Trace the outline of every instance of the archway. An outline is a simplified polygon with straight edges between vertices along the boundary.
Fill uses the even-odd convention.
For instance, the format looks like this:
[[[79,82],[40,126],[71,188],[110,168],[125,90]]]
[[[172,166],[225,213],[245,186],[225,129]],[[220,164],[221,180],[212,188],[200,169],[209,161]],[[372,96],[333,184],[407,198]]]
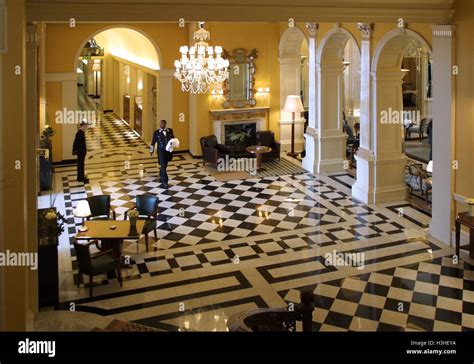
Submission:
[[[357,181],[353,188],[357,191],[354,196],[358,197],[359,192],[364,190],[368,191],[367,203],[379,203],[393,201],[401,201],[406,199],[406,189],[405,177],[406,157],[403,149],[404,135],[403,82],[406,73],[402,68],[402,61],[410,44],[414,39],[419,43],[425,52],[431,54],[431,47],[423,37],[414,31],[406,29],[396,29],[386,34],[377,44],[371,66],[372,79],[371,86],[371,117],[370,130],[361,130],[361,134],[367,133],[370,148],[374,159],[368,163],[366,167],[357,169]]]
[[[166,118],[158,113],[158,92],[159,86],[158,77],[162,62],[161,52],[154,39],[138,28],[124,25],[115,25],[99,29],[83,40],[75,55],[74,62],[74,69],[77,74],[77,81],[71,85],[69,100],[73,110],[96,110],[112,111],[125,120],[144,140],[148,140],[156,126],[158,117]],[[76,129],[75,125],[69,125],[63,124],[62,131],[63,159],[73,158],[70,154],[72,140]],[[103,49],[103,54],[88,53],[87,49],[92,46]],[[95,104],[84,105],[83,100],[95,99]],[[78,88],[75,84],[84,85],[84,89]]]
[[[340,171],[348,168],[346,161],[346,143],[347,137],[344,131],[343,117],[345,113],[348,123],[345,127],[353,129],[356,122],[357,112],[360,108],[360,50],[356,40],[350,32],[338,25],[325,34],[318,49],[317,58],[318,86],[318,111],[317,121],[319,140],[319,156],[317,156],[317,173],[328,173]]]
[[[299,28],[295,26],[286,30],[283,34],[280,41],[279,46],[280,78],[280,139],[283,151],[288,151],[291,147],[291,131],[292,115],[283,110],[288,95],[301,95],[303,104],[307,108],[308,96],[308,67],[307,63],[308,53],[308,45],[305,35]],[[305,119],[296,114],[295,123],[295,152],[303,151],[304,145],[304,140],[303,136]]]

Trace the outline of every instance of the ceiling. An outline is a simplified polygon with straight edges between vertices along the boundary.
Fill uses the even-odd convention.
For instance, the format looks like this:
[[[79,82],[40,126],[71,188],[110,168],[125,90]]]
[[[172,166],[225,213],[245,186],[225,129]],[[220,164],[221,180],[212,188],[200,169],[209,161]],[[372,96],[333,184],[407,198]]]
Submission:
[[[115,22],[119,21],[138,22],[176,21],[180,18],[190,21],[205,20],[203,21],[280,22],[287,21],[290,17],[298,21],[337,22],[395,22],[399,18],[403,18],[407,22],[434,23],[451,23],[454,14],[453,7],[454,0],[269,0],[105,0],[85,0],[72,2],[67,0],[27,0],[27,13],[29,21],[49,21],[62,22],[74,17],[77,21],[90,22]]]

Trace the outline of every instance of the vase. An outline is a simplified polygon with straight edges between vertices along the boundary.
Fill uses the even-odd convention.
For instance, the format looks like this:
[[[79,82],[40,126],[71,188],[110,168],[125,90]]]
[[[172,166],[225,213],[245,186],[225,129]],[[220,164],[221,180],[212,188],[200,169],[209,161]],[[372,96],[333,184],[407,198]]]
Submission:
[[[130,217],[130,225],[129,236],[136,236],[138,235],[137,226],[136,228],[138,218],[136,217]]]

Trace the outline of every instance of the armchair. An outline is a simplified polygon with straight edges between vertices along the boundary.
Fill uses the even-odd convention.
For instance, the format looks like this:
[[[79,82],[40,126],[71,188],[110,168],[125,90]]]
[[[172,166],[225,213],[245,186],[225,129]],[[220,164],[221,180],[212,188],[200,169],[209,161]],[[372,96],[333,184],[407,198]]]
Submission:
[[[159,200],[157,196],[148,194],[145,194],[136,196],[136,202],[134,206],[126,211],[124,216],[124,220],[127,220],[129,211],[135,209],[140,213],[138,218],[142,220],[146,220],[142,232],[145,236],[146,252],[148,252],[148,234],[153,231],[154,233],[155,240],[158,240],[156,229],[157,229],[157,222],[158,208]]]
[[[217,142],[217,138],[214,134],[209,136],[203,137],[200,140],[200,142],[202,151],[203,165],[204,166],[206,162],[210,164],[215,165],[218,163],[218,159],[223,156],[232,154],[231,148]]]
[[[274,135],[274,131],[258,131],[256,134],[256,146],[266,146],[272,148],[271,152],[262,154],[262,160],[275,159],[280,159],[280,142],[276,141]]]
[[[413,124],[412,122],[408,128],[406,128],[406,137],[407,141],[411,137],[411,133],[418,133],[418,137],[420,142],[422,141],[424,135],[427,131],[428,125],[430,120],[426,118],[422,118],[424,119],[421,119],[419,124]]]
[[[427,204],[429,203],[429,195],[432,190],[432,185],[429,177],[427,171],[423,170],[422,164],[418,163],[413,163],[406,166],[405,180],[410,190],[410,198],[413,197],[413,192],[417,191],[424,197]]]
[[[91,213],[91,216],[87,218],[88,220],[92,219],[99,220],[108,220],[112,217],[114,221],[116,219],[116,215],[115,211],[111,207],[111,200],[110,195],[97,195],[95,196],[87,197],[86,200],[88,201]]]
[[[92,298],[93,282],[93,277],[97,275],[104,274],[112,271],[116,271],[120,287],[122,287],[121,264],[114,257],[113,251],[112,249],[93,254],[91,254],[89,248],[91,244],[96,244],[96,241],[90,241],[86,243],[79,243],[75,241],[73,243],[75,249],[79,271],[79,274],[84,274],[89,276],[89,297]],[[77,286],[79,286],[78,282]]]

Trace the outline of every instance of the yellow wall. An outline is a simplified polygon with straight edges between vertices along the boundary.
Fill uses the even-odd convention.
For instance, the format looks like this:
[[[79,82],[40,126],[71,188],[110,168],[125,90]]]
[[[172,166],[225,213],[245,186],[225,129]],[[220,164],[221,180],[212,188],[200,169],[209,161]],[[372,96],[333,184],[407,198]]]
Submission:
[[[455,158],[459,163],[459,168],[456,173],[455,188],[456,192],[470,197],[474,197],[474,160],[472,157],[474,153],[474,73],[472,63],[474,56],[473,33],[474,35],[474,2],[471,0],[458,0],[456,3],[456,14],[455,23],[457,28],[456,33],[456,62],[459,67],[459,76],[455,78],[456,86],[456,119],[455,142]]]
[[[53,128],[56,132],[52,139],[53,150],[52,153],[53,161],[56,162],[61,161],[62,152],[62,130],[61,125],[56,124],[56,119],[55,114],[57,110],[61,110],[62,106],[62,82],[46,82],[46,94],[47,104],[46,109],[47,119],[49,123]]]
[[[26,129],[25,102],[26,77],[25,72],[25,47],[24,4],[24,0],[7,0],[6,4],[8,9],[7,36],[7,53],[0,55],[2,59],[2,74],[0,78],[1,82],[3,99],[3,109],[0,118],[1,135],[2,139],[0,145],[3,170],[2,175],[3,180],[1,184],[3,197],[0,213],[3,228],[0,232],[2,250],[16,252],[30,252],[28,241],[29,230],[36,230],[36,221],[26,222],[34,211],[28,211],[28,202],[31,186],[35,184],[35,180],[27,180],[27,170],[34,171],[36,166],[27,164],[27,133],[34,133],[35,125],[30,129]],[[6,266],[1,268],[3,281],[1,289],[4,293],[0,302],[1,315],[4,320],[0,320],[1,329],[11,331],[24,331],[27,326],[27,313],[30,300],[29,291],[35,300],[36,289],[30,289],[27,277],[31,277],[31,270],[27,267]],[[16,75],[13,71],[18,64],[22,69],[21,75]],[[19,170],[15,168],[16,160],[23,164]],[[33,240],[31,246],[37,243]]]

